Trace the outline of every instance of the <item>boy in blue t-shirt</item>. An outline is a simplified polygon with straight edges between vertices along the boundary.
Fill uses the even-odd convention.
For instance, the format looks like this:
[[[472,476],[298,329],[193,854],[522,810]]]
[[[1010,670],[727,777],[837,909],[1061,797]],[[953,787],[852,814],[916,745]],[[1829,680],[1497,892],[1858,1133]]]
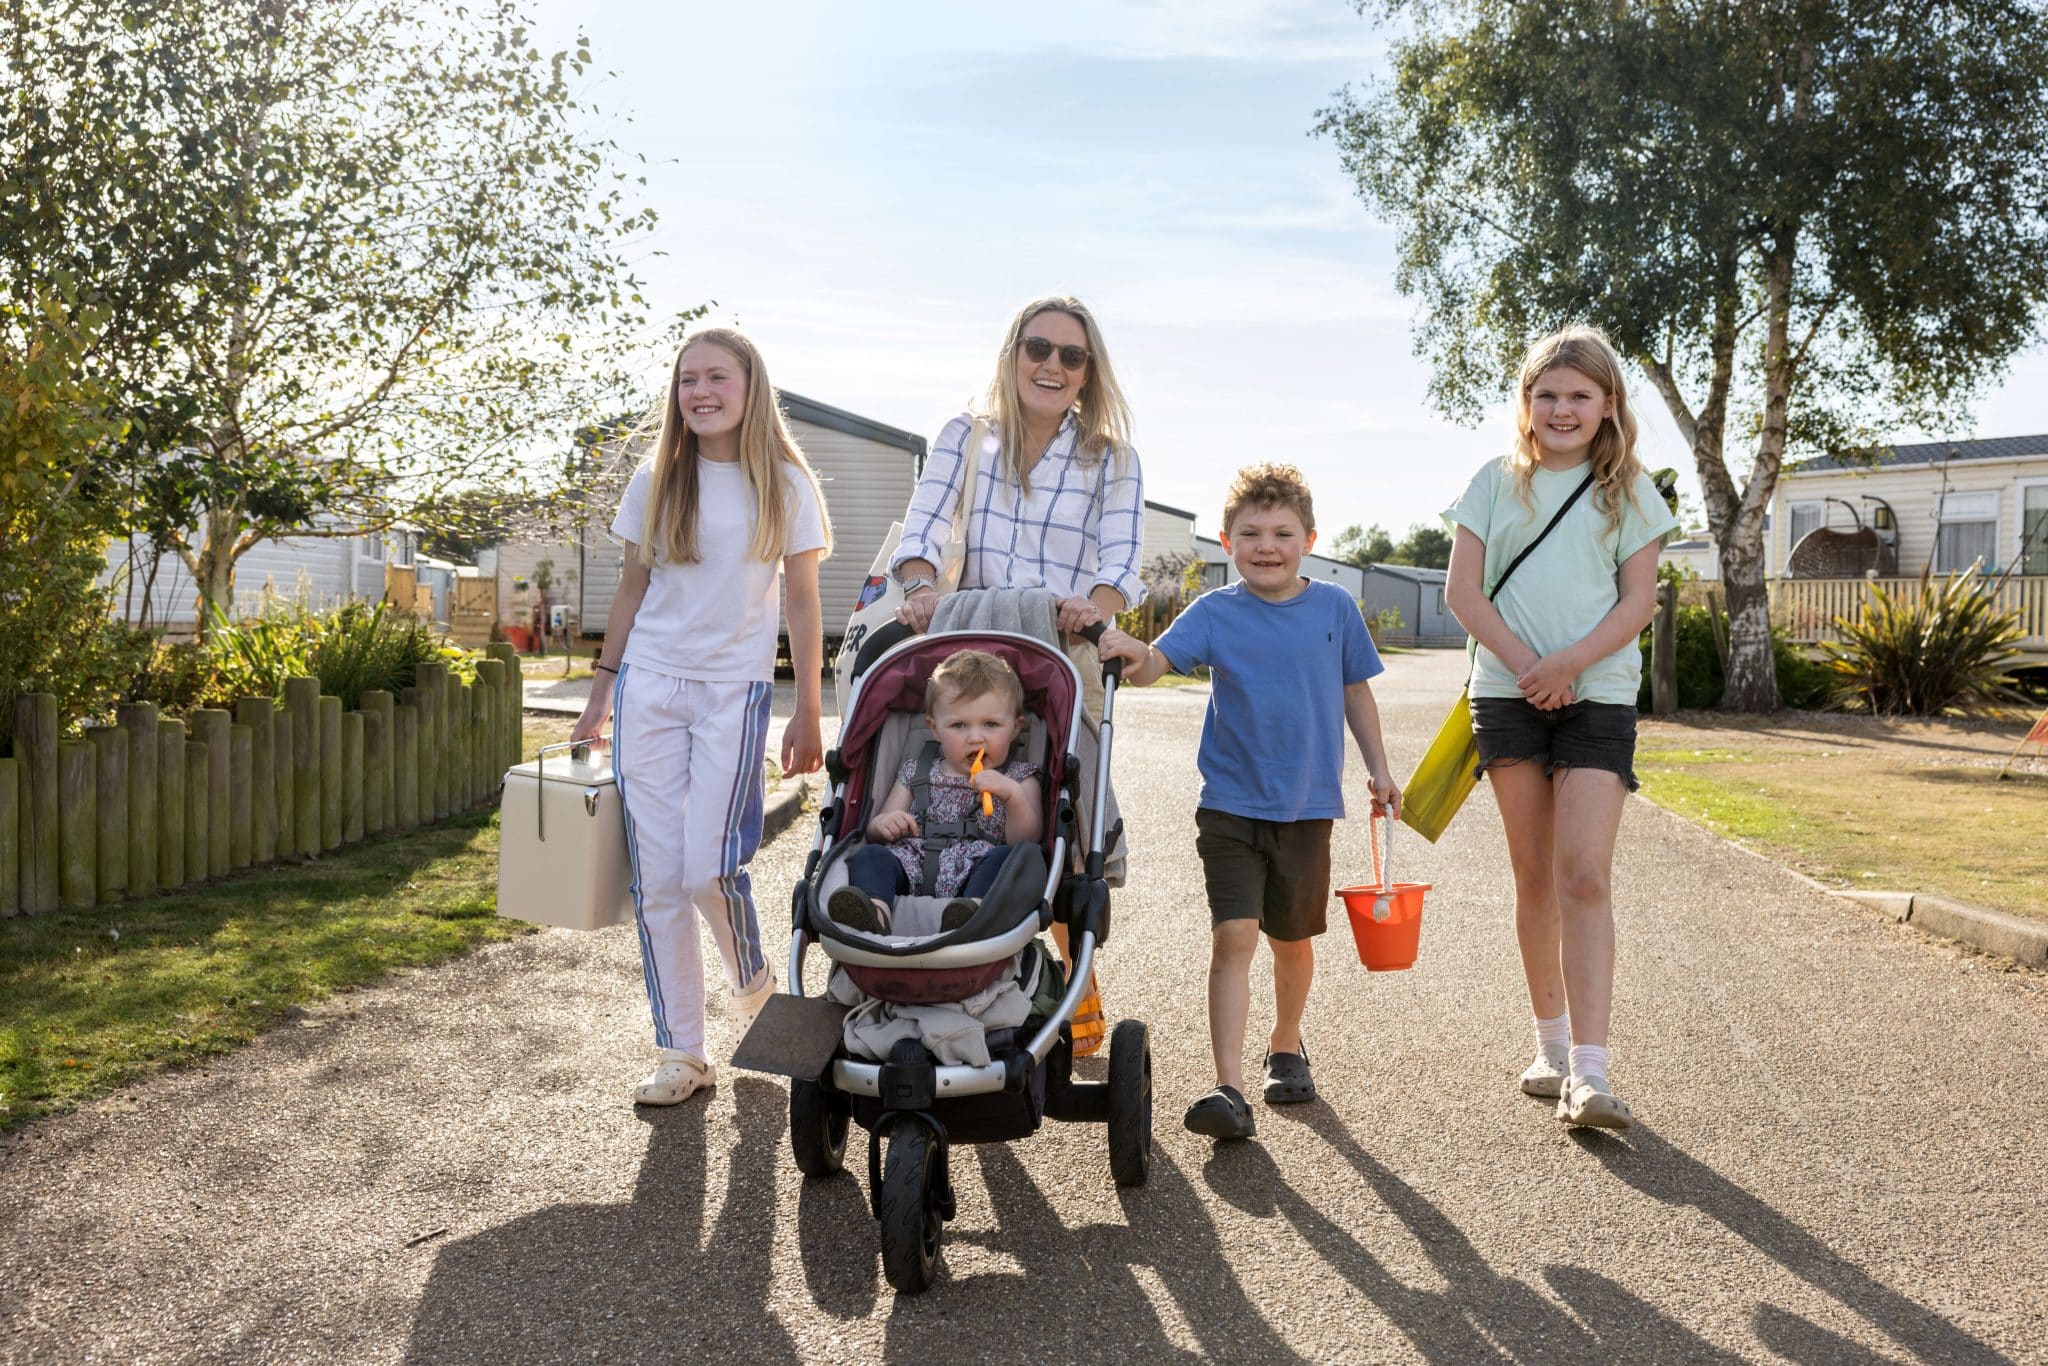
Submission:
[[[1222,542],[1243,581],[1199,596],[1151,647],[1112,629],[1097,646],[1102,657],[1126,660],[1124,682],[1144,686],[1166,672],[1210,667],[1213,690],[1197,757],[1203,785],[1195,820],[1213,924],[1207,1007],[1218,1086],[1189,1107],[1184,1124],[1194,1132],[1218,1139],[1251,1137],[1256,1128],[1243,1092],[1243,1044],[1249,1006],[1249,969],[1262,929],[1273,953],[1276,1019],[1269,1041],[1263,1095],[1268,1105],[1304,1102],[1316,1098],[1300,1027],[1313,973],[1313,938],[1326,928],[1332,820],[1342,816],[1343,729],[1348,726],[1368,767],[1374,808],[1399,813],[1401,794],[1390,775],[1369,679],[1384,670],[1354,600],[1337,585],[1301,578],[1300,560],[1316,541],[1311,495],[1297,468],[1262,463],[1239,471],[1225,498]]]

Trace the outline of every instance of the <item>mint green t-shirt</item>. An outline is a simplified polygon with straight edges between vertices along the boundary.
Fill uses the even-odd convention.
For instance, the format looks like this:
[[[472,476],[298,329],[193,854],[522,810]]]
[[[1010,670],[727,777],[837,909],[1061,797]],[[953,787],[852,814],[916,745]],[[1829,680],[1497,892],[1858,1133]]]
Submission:
[[[1588,636],[1619,600],[1618,567],[1646,545],[1668,541],[1680,527],[1647,474],[1638,473],[1617,528],[1610,530],[1595,487],[1587,491],[1506,583],[1494,602],[1511,632],[1540,655],[1548,655]],[[1518,498],[1506,457],[1491,461],[1477,473],[1458,502],[1443,514],[1447,524],[1466,527],[1485,543],[1484,583],[1491,588],[1522,549],[1530,545],[1589,471],[1586,463],[1562,472],[1537,467],[1532,482],[1533,509]],[[1576,699],[1634,706],[1638,696],[1641,669],[1639,648],[1633,641],[1588,667],[1573,683]],[[1515,698],[1520,696],[1516,672],[1481,644],[1476,649],[1469,690],[1472,697]]]

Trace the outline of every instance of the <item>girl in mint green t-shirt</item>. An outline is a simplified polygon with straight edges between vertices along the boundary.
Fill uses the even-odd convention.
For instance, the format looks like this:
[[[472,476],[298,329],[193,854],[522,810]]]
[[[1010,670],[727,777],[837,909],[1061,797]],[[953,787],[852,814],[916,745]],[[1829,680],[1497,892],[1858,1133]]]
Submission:
[[[1557,1117],[1567,1123],[1626,1129],[1633,1115],[1606,1080],[1614,955],[1611,879],[1613,849],[1626,794],[1634,788],[1635,705],[1640,669],[1638,639],[1654,611],[1658,549],[1678,526],[1635,455],[1636,422],[1627,402],[1620,362],[1604,336],[1592,328],[1568,328],[1530,349],[1519,376],[1516,449],[1482,469],[1446,517],[1455,527],[1446,603],[1477,644],[1469,691],[1481,771],[1491,780],[1507,837],[1517,887],[1516,926],[1538,1037],[1537,1057],[1519,1080],[1526,1094],[1558,1098]],[[1504,571],[1532,544],[1535,548],[1502,586]]]

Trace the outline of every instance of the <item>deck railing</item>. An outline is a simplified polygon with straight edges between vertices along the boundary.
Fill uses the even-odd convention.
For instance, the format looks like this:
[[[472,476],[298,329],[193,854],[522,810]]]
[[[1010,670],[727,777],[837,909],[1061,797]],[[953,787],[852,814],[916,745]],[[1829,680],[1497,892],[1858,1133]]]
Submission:
[[[1873,582],[1895,596],[1910,596],[1918,591],[1918,577],[1877,579],[1772,579],[1769,585],[1771,619],[1787,627],[1793,639],[1805,645],[1841,638],[1833,623],[1836,617],[1854,617],[1861,611]],[[2048,650],[2048,576],[2014,576],[1998,588],[1995,601],[1999,609],[2018,612],[2024,637],[2020,647],[2032,654]],[[1986,581],[1987,590],[1997,580]]]

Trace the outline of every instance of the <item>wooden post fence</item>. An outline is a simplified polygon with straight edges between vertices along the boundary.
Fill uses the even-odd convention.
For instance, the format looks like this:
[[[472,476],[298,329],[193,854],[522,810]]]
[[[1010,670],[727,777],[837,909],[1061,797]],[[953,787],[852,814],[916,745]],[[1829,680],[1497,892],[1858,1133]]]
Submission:
[[[20,761],[18,894],[23,912],[35,914],[56,910],[59,903],[58,756],[58,720],[54,694],[22,694],[16,699],[14,745],[15,757]]]
[[[259,864],[272,862],[277,853],[278,806],[274,767],[275,707],[273,699],[265,697],[245,697],[237,700],[234,711],[237,723],[247,728],[250,736],[250,861]]]
[[[208,746],[202,742],[188,739],[185,744],[185,820],[184,859],[187,885],[203,882],[209,878],[210,854],[210,809],[208,787]]]
[[[97,872],[97,822],[94,762],[95,745],[90,741],[65,739],[58,743],[60,896],[63,909],[84,909],[93,906]]]
[[[280,706],[273,715],[274,797],[276,813],[276,858],[289,859],[297,857],[296,788],[296,733],[294,716],[289,707]]]
[[[20,849],[19,760],[0,757],[0,920],[20,913]]]
[[[393,824],[394,775],[393,718],[395,699],[389,691],[373,690],[362,694],[360,706],[364,721],[365,829],[367,834],[378,835],[387,832]]]
[[[155,703],[141,702],[121,706],[118,711],[119,724],[128,739],[129,825],[128,890],[133,897],[153,896],[158,887],[158,805],[159,715]]]
[[[249,868],[253,860],[254,803],[252,799],[253,777],[253,734],[250,725],[232,724],[228,727],[229,745],[228,845],[230,871],[240,871]]]
[[[231,869],[231,814],[230,810],[231,742],[229,731],[233,716],[225,709],[203,708],[192,712],[194,739],[206,746],[205,768],[207,859],[203,875],[214,878],[225,876]]]
[[[462,684],[442,660],[421,665],[418,683],[398,697],[372,690],[352,712],[310,678],[286,680],[284,705],[265,697],[241,697],[230,710],[203,707],[182,718],[164,718],[153,703],[120,706],[117,725],[88,726],[80,739],[61,739],[54,696],[28,693],[17,698],[15,754],[0,760],[0,917],[92,908],[182,888],[269,862],[320,853],[368,838],[407,831],[495,801],[504,770],[519,759],[523,742],[520,682],[508,646],[477,662],[476,682]]]
[[[183,886],[186,880],[185,866],[186,732],[183,721],[168,718],[158,721],[158,871],[160,887],[170,890]]]
[[[304,858],[321,852],[320,744],[319,683],[315,678],[297,677],[285,681],[285,700],[293,720],[293,795],[294,823],[293,852]]]
[[[317,697],[318,737],[318,852],[324,853],[338,847],[342,841],[344,788],[342,726],[342,705],[339,697],[324,695]]]
[[[359,843],[364,835],[364,786],[365,728],[362,713],[355,711],[340,714],[342,753],[342,842]],[[337,709],[341,703],[335,699]]]
[[[129,818],[128,735],[117,727],[96,727],[86,730],[86,738],[93,746],[97,852],[95,882],[96,901],[105,904],[128,894]]]

